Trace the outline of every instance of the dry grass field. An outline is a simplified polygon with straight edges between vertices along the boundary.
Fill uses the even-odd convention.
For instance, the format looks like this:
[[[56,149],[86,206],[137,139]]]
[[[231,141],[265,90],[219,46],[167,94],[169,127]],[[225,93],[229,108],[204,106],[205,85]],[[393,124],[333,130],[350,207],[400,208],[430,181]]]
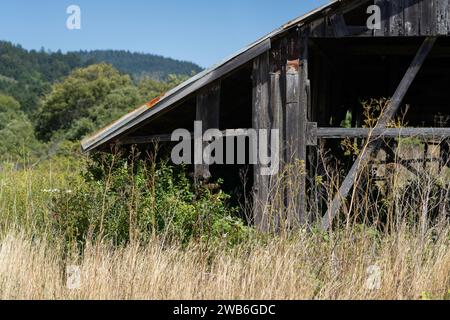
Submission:
[[[332,234],[330,238],[303,232],[290,239],[272,239],[264,244],[247,244],[231,248],[217,248],[207,251],[200,243],[183,249],[177,246],[167,246],[156,240],[144,247],[132,244],[122,248],[114,248],[104,245],[87,246],[81,257],[71,259],[60,254],[61,251],[45,242],[36,240],[17,233],[11,233],[1,240],[0,251],[0,299],[7,299],[448,299],[450,295],[450,242],[448,232],[440,234],[437,238],[429,237],[422,239],[409,230],[402,230],[395,235],[380,238],[368,236],[366,232],[343,234]],[[80,267],[80,288],[67,289],[66,265],[75,265]],[[377,269],[380,275],[373,274]]]
[[[5,166],[0,171],[0,299],[450,299],[450,230],[448,212],[449,181],[446,170],[421,170],[422,174],[405,176],[400,165],[390,166],[388,180],[362,184],[355,190],[334,227],[327,232],[316,228],[300,228],[273,234],[261,234],[230,217],[233,212],[223,205],[224,196],[220,193],[190,193],[187,180],[180,178],[168,167],[140,169],[132,176],[129,171],[137,168],[114,164],[116,169],[105,167],[106,177],[89,182],[79,174],[84,165],[77,161],[59,159],[33,168],[20,170]],[[316,180],[332,195],[336,184],[330,177]]]

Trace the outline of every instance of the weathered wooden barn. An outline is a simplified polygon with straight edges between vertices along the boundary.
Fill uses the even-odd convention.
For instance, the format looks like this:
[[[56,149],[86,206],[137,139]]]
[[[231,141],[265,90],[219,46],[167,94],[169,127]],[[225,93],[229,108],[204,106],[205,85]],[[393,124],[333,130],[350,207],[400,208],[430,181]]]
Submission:
[[[426,137],[450,137],[450,130],[442,120],[438,125],[436,116],[450,114],[450,0],[337,0],[288,23],[222,62],[199,74],[157,99],[139,108],[82,142],[83,151],[99,150],[109,152],[112,145],[148,145],[157,139],[164,144],[174,129],[183,128],[193,132],[194,120],[203,120],[203,130],[210,128],[228,129],[279,128],[282,142],[280,157],[284,163],[300,160],[306,164],[306,173],[316,159],[316,150],[319,142],[346,137],[363,138],[369,135],[388,137],[419,135]],[[324,213],[322,224],[325,229],[329,227],[343,200],[352,188],[360,166],[376,153],[382,146],[375,140],[361,153],[349,170],[334,200]],[[387,97],[391,100],[372,131],[362,127],[363,112],[360,101],[379,97]],[[196,165],[195,176],[223,176],[227,179],[237,178],[238,168],[232,166],[224,169],[219,166]],[[269,177],[259,175],[259,167],[255,164],[252,179],[255,203],[269,196]],[[308,180],[305,174],[300,182],[301,190],[293,194],[287,192],[286,197],[295,198],[299,204],[296,218],[300,221],[308,221],[308,213],[304,206]],[[387,128],[389,121],[406,105],[410,106],[406,117],[408,128],[401,129]],[[263,210],[255,210],[255,223],[262,229],[267,229],[268,221]],[[340,123],[351,113],[352,128],[343,128]],[[381,19],[377,25],[378,7]]]

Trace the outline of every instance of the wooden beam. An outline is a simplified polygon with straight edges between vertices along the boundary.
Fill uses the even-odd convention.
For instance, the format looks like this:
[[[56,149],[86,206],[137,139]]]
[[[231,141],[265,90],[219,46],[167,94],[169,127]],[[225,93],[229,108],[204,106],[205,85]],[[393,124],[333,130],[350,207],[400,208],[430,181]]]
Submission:
[[[382,114],[375,127],[375,129],[384,128],[392,119],[398,110],[408,90],[423,64],[426,58],[430,52],[436,40],[436,37],[427,37],[424,41],[399,85],[390,102],[386,109]],[[360,168],[364,166],[373,154],[375,154],[378,150],[380,146],[376,143],[369,143],[366,148],[362,151],[353,165],[345,179],[322,220],[322,226],[324,229],[328,229],[339,210],[342,202],[348,195],[350,191],[353,187],[357,179]]]
[[[116,142],[116,144],[121,145],[142,145],[155,143],[160,142],[170,142],[171,140],[171,134],[159,134],[159,135],[137,136],[128,136],[121,139]]]
[[[450,128],[413,128],[409,127],[401,128],[357,128],[327,128],[329,127],[315,128],[311,123],[308,135],[309,134],[313,139],[330,139],[353,138],[369,138],[373,141],[380,138],[395,138],[416,137],[429,139],[438,138],[446,138],[450,137]],[[312,145],[318,144],[316,143]]]
[[[171,138],[172,134],[157,134],[159,135],[137,136],[130,136],[118,141],[117,144],[122,145],[132,145],[149,144],[157,142],[172,142]],[[221,131],[224,138],[229,137],[247,136],[251,136],[248,129],[229,129]],[[195,133],[190,132],[191,138],[192,140]]]
[[[316,146],[319,139],[366,138],[370,137],[372,141],[381,138],[399,138],[416,137],[426,139],[445,139],[450,138],[450,128],[413,128],[409,127],[401,128],[380,128],[376,129],[366,128],[341,128],[325,127],[317,128],[317,123],[311,122],[307,122],[307,140],[306,142],[308,146]],[[158,134],[160,135],[138,136],[133,136],[127,137],[117,142],[117,144],[124,145],[131,145],[150,144],[156,142],[171,142],[171,134]],[[249,136],[248,129],[229,129],[222,131],[223,137],[240,136]],[[282,133],[282,127],[279,127]],[[276,128],[274,123],[273,128]]]
[[[252,123],[254,129],[271,129],[270,116],[269,117],[270,99],[270,75],[269,52],[267,52],[254,59],[253,66],[253,73],[252,78],[253,82],[252,107]],[[269,177],[267,176],[261,175],[261,166],[258,160],[254,166],[254,203],[253,207],[254,219],[254,224],[261,232],[269,232],[268,210],[269,190]]]
[[[209,129],[219,129],[220,105],[220,99],[221,85],[219,81],[217,81],[205,87],[197,93],[196,120],[202,122],[202,134]],[[211,174],[209,170],[209,165],[203,163],[201,164],[195,164],[194,169],[194,174],[196,182],[200,180],[206,180],[210,178]],[[203,147],[201,150],[209,143],[203,142]],[[203,155],[197,155],[201,158],[201,162],[203,162]]]

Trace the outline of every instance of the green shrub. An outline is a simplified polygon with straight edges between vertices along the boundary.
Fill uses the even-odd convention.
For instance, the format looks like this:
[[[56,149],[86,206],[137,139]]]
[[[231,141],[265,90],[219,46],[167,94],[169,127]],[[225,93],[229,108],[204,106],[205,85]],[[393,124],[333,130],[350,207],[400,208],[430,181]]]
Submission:
[[[210,243],[225,242],[230,245],[238,243],[247,237],[250,229],[240,219],[236,218],[236,209],[227,205],[229,196],[219,189],[212,189],[206,185],[195,188],[186,174],[185,168],[170,166],[166,160],[157,162],[137,158],[125,159],[110,155],[100,154],[90,160],[83,175],[85,183],[81,184],[71,193],[60,193],[55,197],[52,208],[55,218],[55,231],[63,233],[68,241],[82,243],[86,240],[108,240],[120,245],[133,241],[148,241],[155,236],[163,237],[168,241],[177,241],[185,244],[192,240],[208,241]]]

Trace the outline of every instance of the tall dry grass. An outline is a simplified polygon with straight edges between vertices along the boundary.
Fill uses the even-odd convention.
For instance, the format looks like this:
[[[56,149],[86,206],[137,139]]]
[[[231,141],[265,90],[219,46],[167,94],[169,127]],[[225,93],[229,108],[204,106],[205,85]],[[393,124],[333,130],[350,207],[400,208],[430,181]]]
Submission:
[[[285,195],[299,193],[298,183],[306,176],[304,162],[288,167],[270,181],[264,215],[274,222],[271,226],[272,234],[261,234],[247,227],[237,228],[238,224],[226,224],[227,228],[217,228],[213,239],[210,234],[194,234],[186,241],[164,236],[164,229],[151,232],[141,242],[138,237],[125,237],[129,241],[113,242],[111,237],[85,237],[80,241],[68,241],[54,224],[85,216],[92,220],[93,211],[82,212],[88,205],[94,209],[103,202],[81,203],[63,214],[64,220],[54,218],[55,194],[63,197],[75,194],[78,186],[85,183],[76,172],[80,167],[58,162],[58,168],[50,165],[26,170],[0,169],[0,299],[450,299],[450,232],[449,217],[450,193],[450,167],[441,157],[447,141],[438,141],[428,149],[419,137],[415,139],[398,139],[391,153],[387,150],[381,151],[373,162],[362,167],[351,195],[344,201],[332,229],[325,232],[313,226],[319,224],[323,209],[329,205],[346,171],[321,149],[316,158],[322,165],[308,182],[307,219],[313,224],[307,228],[290,220],[298,211],[295,202],[285,203]],[[123,199],[121,223],[129,223],[129,235],[134,234],[132,216],[140,216],[144,213],[137,210],[142,199],[148,199],[148,193],[130,198],[120,192],[110,199],[113,204]],[[166,210],[182,216],[197,208],[187,201],[181,206],[161,206],[157,213]],[[81,275],[80,288],[72,289],[67,284],[69,266],[78,266]],[[96,190],[106,195],[109,187],[107,182]],[[200,225],[212,211],[206,211],[205,215],[198,215]],[[238,234],[237,241],[228,241],[234,230]],[[115,210],[110,212],[113,219],[117,214]],[[148,176],[142,176],[144,186]]]
[[[7,299],[426,299],[449,299],[450,277],[450,242],[448,232],[435,236],[431,233],[424,239],[416,236],[405,227],[395,234],[380,237],[372,230],[338,234],[328,234],[300,231],[295,237],[288,239],[271,239],[264,243],[250,243],[232,248],[223,247],[206,250],[202,244],[194,244],[184,249],[178,246],[167,246],[156,240],[145,246],[133,244],[117,249],[107,245],[88,245],[81,256],[66,257],[54,246],[13,231],[0,241],[0,299]],[[81,272],[81,285],[79,289],[67,289],[65,272],[68,265],[78,265]],[[380,271],[378,287],[370,281],[374,268]]]

